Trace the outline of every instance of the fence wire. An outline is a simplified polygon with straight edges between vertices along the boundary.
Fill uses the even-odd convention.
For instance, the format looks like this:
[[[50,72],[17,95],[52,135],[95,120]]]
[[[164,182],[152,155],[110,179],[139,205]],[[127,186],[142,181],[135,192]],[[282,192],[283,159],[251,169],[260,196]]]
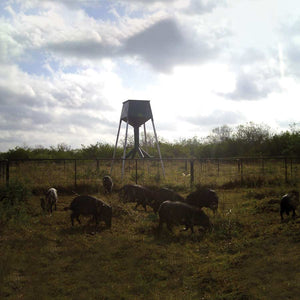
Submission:
[[[124,166],[124,173],[122,177],[122,171],[123,159],[114,159],[112,172],[111,173],[112,159],[40,159],[18,160],[9,160],[0,161],[0,184],[7,184],[15,180],[22,181],[36,187],[54,186],[67,187],[82,185],[101,185],[102,177],[107,174],[111,175],[116,185],[120,186],[127,183],[135,183],[145,185],[158,185],[181,186],[186,188],[197,184],[206,185],[221,186],[227,183],[242,183],[250,180],[267,184],[287,183],[288,182],[297,185],[299,180],[300,164],[300,158],[294,157],[278,158],[237,158],[215,159],[164,159],[163,162],[165,173],[165,177],[162,168],[160,159],[126,159]]]

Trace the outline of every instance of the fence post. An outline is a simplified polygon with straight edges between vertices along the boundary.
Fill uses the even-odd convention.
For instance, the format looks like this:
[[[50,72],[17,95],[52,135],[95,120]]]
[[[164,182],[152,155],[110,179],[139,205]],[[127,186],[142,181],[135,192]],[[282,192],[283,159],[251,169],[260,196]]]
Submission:
[[[220,166],[219,157],[217,160],[217,169],[218,175],[219,177],[220,170]]]
[[[262,158],[262,173],[264,174],[265,169],[264,166],[264,158]]]
[[[287,165],[287,159],[286,156],[284,160],[285,168],[285,181],[287,184],[288,180],[288,172],[287,168],[288,170]]]
[[[243,159],[240,159],[240,170],[241,180],[241,184],[243,184]]]
[[[9,164],[10,164],[8,159],[6,162],[6,186],[9,186]]]
[[[100,167],[99,163],[99,159],[97,159],[96,161],[97,163],[97,165],[96,170],[98,174],[99,172]]]
[[[74,183],[76,188],[77,186],[77,161],[75,158],[74,163],[74,174],[75,172],[74,177]]]
[[[138,161],[139,160],[135,159],[135,181],[136,185],[138,182]]]
[[[190,160],[190,187],[192,188],[194,184],[194,161],[192,160]]]

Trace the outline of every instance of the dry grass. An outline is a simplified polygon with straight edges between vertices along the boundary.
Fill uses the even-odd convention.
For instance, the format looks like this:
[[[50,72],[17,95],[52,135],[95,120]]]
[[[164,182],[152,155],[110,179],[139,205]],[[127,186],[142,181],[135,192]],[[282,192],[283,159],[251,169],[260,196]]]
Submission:
[[[278,203],[269,204],[269,199],[277,199],[285,191],[279,188],[270,188],[217,190],[220,200],[218,216],[214,216],[208,211],[214,224],[213,232],[198,231],[193,236],[188,232],[182,232],[177,226],[171,234],[165,227],[160,238],[157,234],[158,217],[151,211],[133,210],[134,204],[120,204],[116,193],[105,197],[100,191],[92,194],[113,205],[113,224],[111,230],[107,230],[101,224],[95,233],[95,228],[88,218],[82,219],[82,224],[71,228],[69,213],[62,209],[71,202],[73,195],[60,195],[58,209],[52,216],[43,214],[39,206],[39,196],[31,196],[28,201],[30,206],[29,217],[23,222],[11,221],[0,229],[0,299],[193,299],[297,299],[299,294],[300,278],[300,219],[286,218],[286,222],[280,223]]]

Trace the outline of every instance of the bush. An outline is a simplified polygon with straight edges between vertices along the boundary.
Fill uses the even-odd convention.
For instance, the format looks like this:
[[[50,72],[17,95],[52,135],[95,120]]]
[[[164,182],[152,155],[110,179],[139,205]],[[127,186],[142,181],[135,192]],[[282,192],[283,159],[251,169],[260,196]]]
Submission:
[[[26,202],[30,194],[29,189],[22,183],[18,181],[10,182],[10,185],[6,187],[0,187],[0,225],[4,225],[10,222],[23,222],[28,220],[28,215],[27,211]]]

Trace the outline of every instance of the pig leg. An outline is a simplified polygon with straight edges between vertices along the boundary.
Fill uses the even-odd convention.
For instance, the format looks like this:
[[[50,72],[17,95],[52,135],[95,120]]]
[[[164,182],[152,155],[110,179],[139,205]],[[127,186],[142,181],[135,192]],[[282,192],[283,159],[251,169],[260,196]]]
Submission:
[[[163,222],[160,218],[159,222],[158,231],[159,235],[160,234],[163,226]]]
[[[76,218],[76,219],[80,225],[81,223],[79,217],[79,215],[73,212],[71,215],[71,218],[72,226],[74,226],[74,218]]]
[[[143,206],[145,211],[147,211],[146,204],[147,203],[143,203],[142,206]]]

